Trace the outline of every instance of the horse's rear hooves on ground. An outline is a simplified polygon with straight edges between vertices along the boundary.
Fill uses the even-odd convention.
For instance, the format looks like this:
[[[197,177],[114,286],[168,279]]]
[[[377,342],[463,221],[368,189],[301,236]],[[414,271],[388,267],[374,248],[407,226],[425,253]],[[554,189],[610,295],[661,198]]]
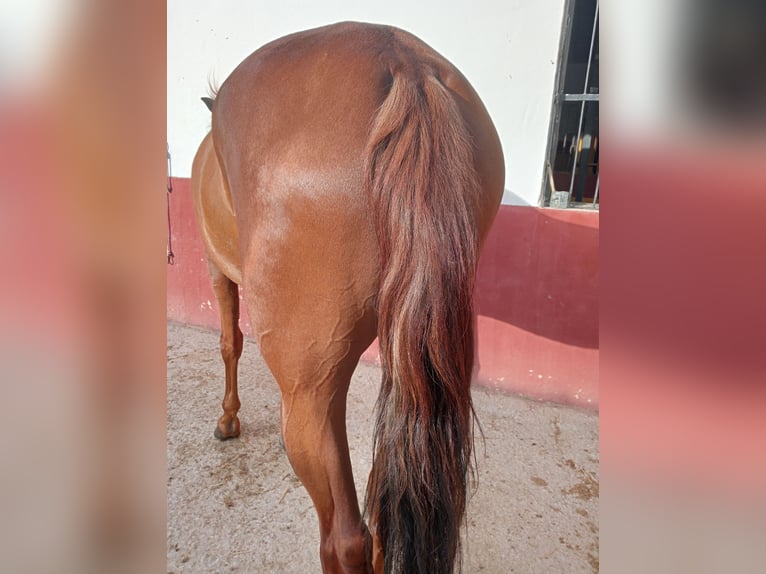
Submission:
[[[216,428],[214,432],[214,434],[215,438],[221,441],[225,441],[231,439],[240,437],[239,436],[239,434],[236,434],[226,435],[219,430],[221,429]]]
[[[239,437],[240,435],[240,426],[238,418],[236,417],[226,422],[219,421],[219,422],[214,431],[215,438],[222,441]]]

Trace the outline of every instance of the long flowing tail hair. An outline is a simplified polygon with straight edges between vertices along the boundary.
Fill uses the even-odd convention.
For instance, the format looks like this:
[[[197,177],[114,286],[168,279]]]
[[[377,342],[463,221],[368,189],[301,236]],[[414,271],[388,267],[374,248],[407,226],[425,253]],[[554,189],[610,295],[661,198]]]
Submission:
[[[378,333],[383,374],[377,405],[373,466],[367,486],[366,513],[384,548],[384,573],[451,574],[460,556],[460,529],[465,513],[468,471],[471,466],[474,416],[470,391],[473,356],[472,296],[479,246],[477,211],[479,188],[471,139],[451,93],[429,70],[393,70],[390,90],[374,122],[368,147],[365,173],[371,216],[378,240],[381,260],[380,290],[378,296]]]

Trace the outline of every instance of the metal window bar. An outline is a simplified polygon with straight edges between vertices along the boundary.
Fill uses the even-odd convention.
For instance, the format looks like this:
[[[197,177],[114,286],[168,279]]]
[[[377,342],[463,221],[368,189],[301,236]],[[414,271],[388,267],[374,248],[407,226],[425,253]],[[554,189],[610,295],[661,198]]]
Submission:
[[[565,94],[561,97],[563,101],[579,101],[583,102],[592,101],[599,101],[599,94],[581,93],[583,94]],[[589,78],[586,75],[586,86]],[[588,73],[590,69],[590,61],[588,67]]]
[[[599,192],[600,174],[597,177],[593,202],[593,206],[595,209],[596,204],[597,204]]]

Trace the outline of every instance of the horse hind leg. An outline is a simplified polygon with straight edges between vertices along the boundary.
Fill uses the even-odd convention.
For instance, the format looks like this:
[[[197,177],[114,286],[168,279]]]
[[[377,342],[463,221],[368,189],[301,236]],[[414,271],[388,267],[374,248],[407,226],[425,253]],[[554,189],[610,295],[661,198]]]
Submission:
[[[328,361],[334,363],[328,370],[326,357],[317,357],[305,352],[306,344],[284,343],[262,345],[262,353],[275,376],[282,395],[282,433],[289,461],[313,501],[318,518],[320,531],[320,560],[324,574],[370,574],[371,541],[359,509],[348,448],[346,425],[346,397],[356,360],[349,356]]]
[[[238,395],[237,373],[238,363],[243,347],[243,335],[239,327],[239,307],[240,303],[238,285],[222,273],[214,263],[208,260],[208,266],[215,296],[219,307],[221,328],[220,348],[225,370],[225,394],[222,402],[223,414],[219,419],[213,435],[220,440],[238,437],[240,433],[240,422],[237,414],[240,408],[240,401]]]

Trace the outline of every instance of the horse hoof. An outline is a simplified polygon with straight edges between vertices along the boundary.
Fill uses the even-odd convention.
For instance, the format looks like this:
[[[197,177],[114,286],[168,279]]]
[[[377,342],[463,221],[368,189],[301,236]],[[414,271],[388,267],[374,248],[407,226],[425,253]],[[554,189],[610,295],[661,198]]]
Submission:
[[[240,426],[238,418],[236,417],[227,421],[223,420],[219,421],[214,431],[215,438],[222,441],[227,440],[232,438],[236,438],[240,436]]]

